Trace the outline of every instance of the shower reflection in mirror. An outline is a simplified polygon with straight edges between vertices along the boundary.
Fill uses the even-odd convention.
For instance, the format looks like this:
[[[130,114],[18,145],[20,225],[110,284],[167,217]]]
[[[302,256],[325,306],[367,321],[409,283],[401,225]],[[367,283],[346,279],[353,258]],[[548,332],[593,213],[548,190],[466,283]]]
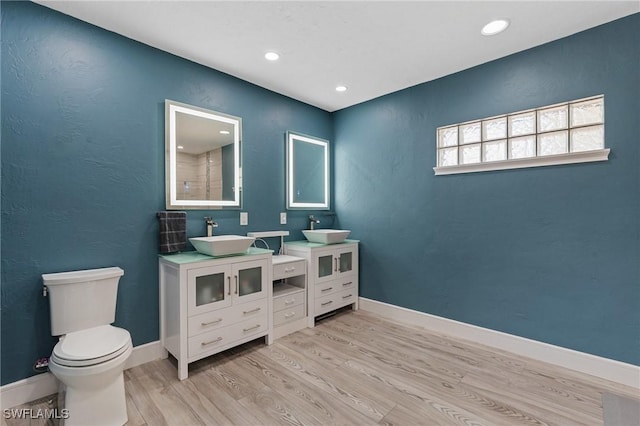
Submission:
[[[165,104],[166,136],[166,192],[168,209],[241,208],[241,152],[240,148],[241,138],[241,118],[205,109],[167,100]]]

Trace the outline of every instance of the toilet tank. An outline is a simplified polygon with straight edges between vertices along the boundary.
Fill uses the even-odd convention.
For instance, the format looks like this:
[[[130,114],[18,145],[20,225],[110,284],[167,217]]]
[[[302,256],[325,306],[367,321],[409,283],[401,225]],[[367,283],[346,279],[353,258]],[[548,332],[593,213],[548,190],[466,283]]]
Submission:
[[[47,289],[50,307],[51,329],[51,335],[56,336],[94,327],[111,324],[115,321],[115,315],[118,283],[120,278],[124,273],[123,269],[116,267],[47,274],[42,275],[44,285]]]

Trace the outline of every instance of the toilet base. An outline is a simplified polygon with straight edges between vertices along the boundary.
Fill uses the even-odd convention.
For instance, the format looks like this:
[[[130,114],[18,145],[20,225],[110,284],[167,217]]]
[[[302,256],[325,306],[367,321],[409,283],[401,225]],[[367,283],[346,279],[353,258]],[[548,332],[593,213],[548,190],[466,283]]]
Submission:
[[[65,409],[68,414],[67,418],[61,420],[60,426],[122,426],[128,421],[123,374],[121,373],[116,379],[102,389],[85,389],[77,390],[71,387],[62,385],[60,390],[58,399],[59,403],[63,402],[64,406],[59,405],[59,409]]]

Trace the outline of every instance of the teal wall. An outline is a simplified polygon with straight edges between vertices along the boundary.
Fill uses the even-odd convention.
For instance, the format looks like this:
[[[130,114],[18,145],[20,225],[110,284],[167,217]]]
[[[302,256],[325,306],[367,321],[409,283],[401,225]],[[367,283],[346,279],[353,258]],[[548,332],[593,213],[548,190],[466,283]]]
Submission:
[[[136,345],[158,340],[157,211],[164,209],[164,99],[170,99],[243,117],[244,211],[249,211],[249,227],[240,227],[238,211],[191,211],[188,215],[188,236],[204,234],[204,215],[213,215],[224,234],[270,229],[289,229],[293,239],[302,238],[308,212],[288,212],[289,225],[278,225],[279,212],[284,210],[285,132],[289,130],[332,140],[334,200],[340,221],[321,215],[324,226],[349,228],[361,241],[361,290],[365,297],[640,365],[639,193],[639,62],[638,15],[524,52],[331,114],[106,31],[32,3],[2,1],[1,6],[1,220],[1,383],[5,384],[31,376],[34,359],[49,355],[56,339],[50,336],[48,300],[41,296],[41,273],[119,265],[126,271],[120,285],[116,325],[129,329]],[[431,169],[435,162],[435,130],[438,126],[601,93],[606,94],[606,145],[613,150],[608,163],[435,177]]]
[[[368,298],[629,363],[640,365],[640,72],[640,13],[548,44],[348,108],[335,114],[335,202],[340,224],[362,241],[360,255],[361,295]],[[612,151],[608,162],[434,177],[432,167],[436,165],[435,135],[437,127],[600,94],[605,94],[606,146]]]
[[[57,339],[50,336],[48,300],[41,295],[41,273],[120,265],[125,271],[119,288],[116,324],[129,330],[136,345],[158,340],[158,290],[157,255],[158,227],[155,212],[164,209],[164,99],[170,99],[238,116],[243,118],[244,211],[249,211],[249,226],[239,227],[239,211],[192,211],[188,213],[188,236],[202,236],[205,231],[203,216],[213,216],[218,223],[217,233],[230,234],[269,229],[288,229],[299,238],[306,223],[304,212],[290,213],[288,226],[279,226],[279,213],[285,209],[285,132],[291,130],[332,139],[332,119],[329,113],[93,26],[29,2],[2,2],[1,35],[2,170],[1,381],[3,385],[33,375],[32,366],[37,358],[49,355]]]

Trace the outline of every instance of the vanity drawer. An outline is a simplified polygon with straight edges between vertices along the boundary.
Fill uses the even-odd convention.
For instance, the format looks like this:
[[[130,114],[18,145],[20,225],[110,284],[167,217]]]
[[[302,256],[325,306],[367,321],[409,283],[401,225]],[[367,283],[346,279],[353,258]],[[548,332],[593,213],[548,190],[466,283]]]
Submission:
[[[215,349],[231,344],[235,341],[240,340],[246,337],[266,332],[268,327],[267,315],[265,313],[261,315],[243,322],[214,330],[188,339],[188,357],[192,358],[208,352],[215,353]]]
[[[304,305],[297,305],[297,306],[290,308],[285,309],[274,313],[274,326],[278,326],[304,317],[305,316],[304,311]]]
[[[359,293],[353,289],[348,289],[315,299],[315,316],[328,312],[352,303],[356,302]]]
[[[336,280],[316,285],[315,288],[315,297],[318,298],[333,294],[339,291],[356,289],[355,280],[347,277],[341,280]]]
[[[267,313],[267,299],[263,299],[246,303],[240,305],[217,310],[194,316],[188,318],[188,337],[193,336],[230,325],[236,322],[255,317]]]
[[[274,297],[273,302],[273,309],[275,313],[284,309],[290,309],[298,305],[302,305],[304,302],[304,289],[299,290],[301,291],[285,294],[281,296]]]
[[[306,260],[302,260],[298,261],[273,265],[273,280],[276,280],[306,274]]]

